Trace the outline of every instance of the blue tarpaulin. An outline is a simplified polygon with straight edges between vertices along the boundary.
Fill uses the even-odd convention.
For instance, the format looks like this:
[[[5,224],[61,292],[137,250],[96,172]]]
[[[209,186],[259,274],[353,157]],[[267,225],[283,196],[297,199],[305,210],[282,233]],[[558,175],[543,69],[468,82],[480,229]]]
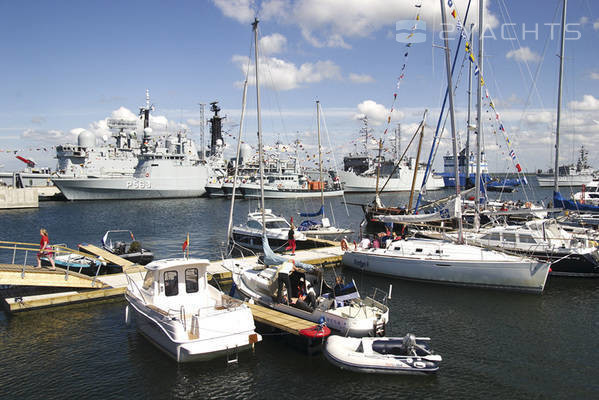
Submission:
[[[314,213],[300,213],[300,216],[303,217],[316,217],[324,214],[324,206],[321,206],[320,210],[318,212]]]
[[[563,198],[560,192],[554,192],[554,207],[559,208],[563,208],[567,210],[583,211],[592,212],[599,212],[599,206],[596,206],[588,204],[584,204],[571,200],[567,200]]]

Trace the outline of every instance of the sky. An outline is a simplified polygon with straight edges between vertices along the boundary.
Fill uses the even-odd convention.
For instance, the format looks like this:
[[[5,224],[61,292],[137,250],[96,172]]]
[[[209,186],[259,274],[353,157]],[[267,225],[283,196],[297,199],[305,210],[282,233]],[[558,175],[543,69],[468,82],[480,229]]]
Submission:
[[[260,82],[264,141],[269,144],[302,141],[302,158],[313,157],[316,149],[316,99],[322,107],[321,127],[328,165],[341,162],[343,155],[356,150],[362,116],[367,116],[372,133],[371,148],[377,147],[373,139],[383,139],[385,151],[390,151],[392,133],[399,122],[403,149],[428,109],[423,150],[428,156],[447,82],[440,28],[440,4],[438,0],[321,0],[75,1],[0,2],[0,50],[4,58],[0,66],[0,170],[18,170],[22,165],[15,155],[33,158],[41,166],[55,167],[54,145],[76,142],[77,134],[84,130],[95,133],[99,142],[110,133],[106,125],[107,117],[135,119],[148,91],[155,109],[151,123],[156,135],[184,130],[197,141],[200,133],[200,104],[218,101],[225,119],[227,156],[232,156],[239,129],[243,82],[249,65],[250,76],[243,141],[256,144],[256,104],[251,22],[259,17]],[[482,70],[488,98],[483,94],[483,141],[491,171],[514,172],[516,162],[528,173],[551,166],[554,148],[562,0],[486,0],[484,7],[485,56]],[[599,2],[591,0],[569,0],[568,5],[560,148],[560,163],[575,162],[580,145],[587,147],[591,164],[599,169],[599,90]],[[459,35],[454,29],[458,20],[468,29],[473,22],[473,52],[478,55],[478,1],[473,0],[467,21],[465,17],[468,0],[445,0],[449,19],[450,45],[453,59]],[[461,146],[465,143],[469,62],[461,45],[454,74],[456,121]],[[441,157],[451,149],[449,121],[435,160],[435,169],[442,169]],[[405,47],[417,14],[420,18],[410,47]],[[476,114],[476,89],[472,90],[472,124]]]

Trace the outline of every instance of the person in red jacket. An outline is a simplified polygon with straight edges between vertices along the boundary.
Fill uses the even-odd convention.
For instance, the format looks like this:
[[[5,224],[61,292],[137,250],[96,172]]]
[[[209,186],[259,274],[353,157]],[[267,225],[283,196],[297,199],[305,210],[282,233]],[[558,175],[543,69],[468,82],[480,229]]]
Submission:
[[[45,257],[50,261],[52,268],[51,266],[50,270],[55,270],[54,255],[52,248],[49,243],[49,239],[48,234],[46,229],[42,228],[40,231],[41,238],[40,245],[40,250],[37,254],[37,268],[41,268],[41,257]]]

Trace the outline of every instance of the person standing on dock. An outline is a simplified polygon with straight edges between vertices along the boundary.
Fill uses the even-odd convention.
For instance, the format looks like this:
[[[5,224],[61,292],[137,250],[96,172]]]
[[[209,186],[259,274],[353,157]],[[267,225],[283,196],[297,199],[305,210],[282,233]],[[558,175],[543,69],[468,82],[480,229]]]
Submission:
[[[288,245],[285,250],[290,250],[292,251],[291,255],[294,256],[295,254],[296,247],[295,232],[295,227],[293,223],[293,218],[291,218],[291,222],[290,227],[288,233]]]
[[[52,248],[49,243],[49,239],[47,230],[41,227],[40,232],[41,237],[40,246],[40,250],[37,254],[37,268],[41,268],[41,257],[45,256],[51,264],[50,270],[55,270],[54,254],[53,253]]]

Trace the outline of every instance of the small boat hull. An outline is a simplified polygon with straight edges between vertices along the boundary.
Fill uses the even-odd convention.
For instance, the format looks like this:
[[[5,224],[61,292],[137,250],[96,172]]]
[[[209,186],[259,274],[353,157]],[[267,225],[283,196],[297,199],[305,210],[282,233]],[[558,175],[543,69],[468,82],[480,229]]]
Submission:
[[[408,355],[376,352],[377,344],[396,342],[402,343],[403,339],[399,338],[353,338],[337,336],[330,336],[324,348],[324,354],[329,362],[342,369],[362,373],[395,374],[406,374],[419,375],[436,373],[439,369],[441,357],[430,353],[423,339],[416,339],[417,344],[423,349]]]

